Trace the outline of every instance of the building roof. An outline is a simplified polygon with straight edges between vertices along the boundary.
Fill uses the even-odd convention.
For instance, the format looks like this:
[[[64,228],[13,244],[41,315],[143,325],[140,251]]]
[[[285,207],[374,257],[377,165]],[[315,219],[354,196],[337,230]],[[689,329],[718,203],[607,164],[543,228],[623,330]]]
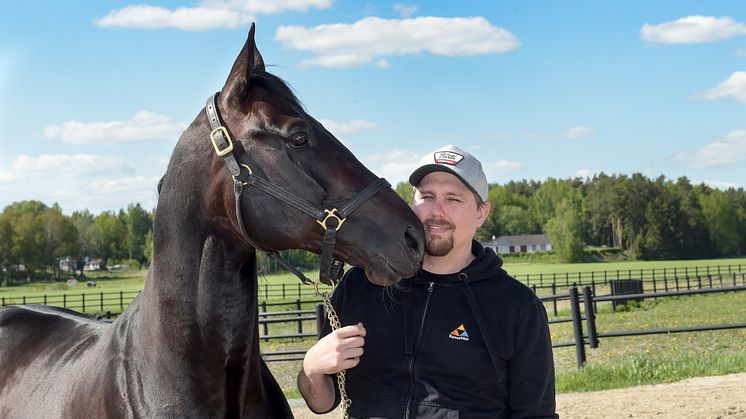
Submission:
[[[501,236],[494,240],[485,242],[484,245],[492,247],[499,246],[541,245],[546,245],[552,243],[551,239],[545,234],[528,234],[526,235],[511,235]]]

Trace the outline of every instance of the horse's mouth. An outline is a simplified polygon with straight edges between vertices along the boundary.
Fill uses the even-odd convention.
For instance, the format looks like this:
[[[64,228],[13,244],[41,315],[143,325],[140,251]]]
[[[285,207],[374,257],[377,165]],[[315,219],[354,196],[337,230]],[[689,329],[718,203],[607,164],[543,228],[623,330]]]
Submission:
[[[414,262],[408,266],[404,270],[398,269],[391,265],[385,257],[379,254],[374,257],[375,261],[364,268],[366,276],[371,283],[380,286],[391,286],[403,278],[412,277],[420,267]]]

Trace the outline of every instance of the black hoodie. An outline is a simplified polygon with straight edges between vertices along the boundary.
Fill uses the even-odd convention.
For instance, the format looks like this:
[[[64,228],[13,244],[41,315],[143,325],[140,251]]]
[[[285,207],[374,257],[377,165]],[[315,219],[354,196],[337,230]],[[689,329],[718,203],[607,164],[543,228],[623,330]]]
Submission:
[[[352,402],[349,413],[352,417],[371,418],[556,418],[555,405],[554,370],[549,332],[545,308],[531,290],[501,269],[502,261],[491,249],[485,249],[474,240],[472,251],[477,258],[456,274],[440,275],[422,271],[391,288],[378,287],[370,283],[361,269],[351,268],[335,291],[332,300],[343,326],[362,322],[366,329],[364,353],[358,366],[347,371],[346,388]],[[330,332],[328,321],[324,326],[323,334]]]

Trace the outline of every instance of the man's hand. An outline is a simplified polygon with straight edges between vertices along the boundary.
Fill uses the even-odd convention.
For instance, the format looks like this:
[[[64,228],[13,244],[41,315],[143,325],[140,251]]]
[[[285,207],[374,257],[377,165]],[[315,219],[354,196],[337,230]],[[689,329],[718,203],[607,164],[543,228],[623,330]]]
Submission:
[[[332,332],[321,339],[308,350],[304,358],[303,367],[298,376],[298,387],[309,408],[316,413],[325,413],[331,410],[334,404],[335,394],[333,382],[329,375],[335,374],[341,370],[356,367],[363,353],[364,339],[366,331],[361,322],[356,325],[343,327]]]
[[[328,375],[335,374],[342,370],[352,368],[358,365],[360,358],[363,354],[364,338],[367,332],[361,322],[356,325],[343,327],[332,332],[320,340],[308,350],[304,358],[303,367],[305,374],[310,378],[316,377],[320,375]]]

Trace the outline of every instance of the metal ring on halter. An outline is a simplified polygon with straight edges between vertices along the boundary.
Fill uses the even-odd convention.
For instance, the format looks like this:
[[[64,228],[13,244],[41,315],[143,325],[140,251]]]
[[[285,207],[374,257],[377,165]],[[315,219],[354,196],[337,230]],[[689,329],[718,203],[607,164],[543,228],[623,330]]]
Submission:
[[[253,172],[251,168],[247,165],[242,163],[239,165],[242,166],[247,170],[250,175],[254,173]],[[232,177],[235,182],[237,182],[239,181],[234,174]],[[245,186],[246,184],[247,186],[247,182],[241,181],[241,184]]]
[[[331,210],[325,209],[324,212],[328,214],[322,221],[316,220],[326,231],[328,228],[326,224],[329,218],[333,218],[337,220],[337,225],[334,231],[338,231],[346,220],[346,218],[341,218],[336,214],[337,210],[335,207]]]

